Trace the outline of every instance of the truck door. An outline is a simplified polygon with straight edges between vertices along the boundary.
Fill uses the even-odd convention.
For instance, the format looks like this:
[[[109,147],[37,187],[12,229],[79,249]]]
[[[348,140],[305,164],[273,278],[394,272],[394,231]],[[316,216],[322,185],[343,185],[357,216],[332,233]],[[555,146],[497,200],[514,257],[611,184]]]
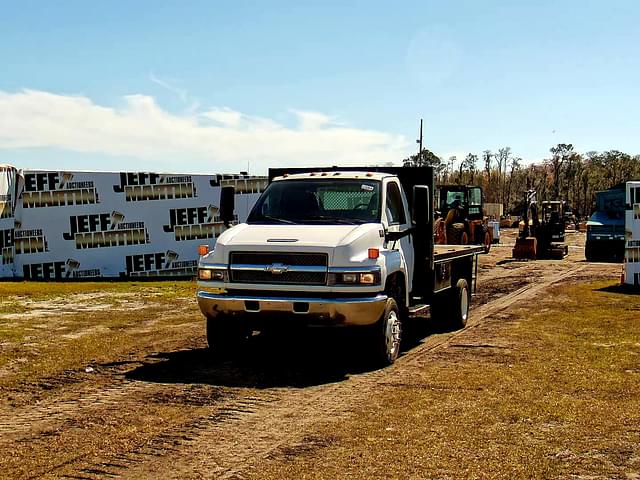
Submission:
[[[388,231],[392,232],[405,231],[411,227],[409,213],[407,207],[407,201],[397,182],[389,181],[386,187],[383,218],[386,224]],[[414,263],[414,250],[411,241],[411,235],[407,235],[396,242],[391,242],[390,247],[398,249],[405,266],[405,270],[407,275],[407,284],[408,292],[411,291],[412,286]]]

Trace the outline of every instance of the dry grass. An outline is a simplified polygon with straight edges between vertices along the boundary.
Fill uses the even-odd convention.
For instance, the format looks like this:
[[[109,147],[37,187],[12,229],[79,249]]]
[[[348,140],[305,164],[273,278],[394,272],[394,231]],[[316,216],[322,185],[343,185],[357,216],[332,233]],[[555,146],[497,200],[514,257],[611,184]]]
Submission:
[[[28,411],[30,405],[50,405],[52,414],[65,409],[60,399],[83,397],[97,393],[97,401],[78,404],[84,413],[48,423],[42,421],[17,441],[2,439],[3,453],[0,457],[0,478],[59,478],[68,472],[73,478],[84,463],[91,469],[92,463],[122,452],[144,451],[150,438],[165,434],[170,435],[183,424],[188,424],[206,413],[206,407],[188,400],[200,394],[213,403],[220,394],[219,389],[208,385],[170,389],[159,398],[153,388],[132,391],[115,401],[109,397],[109,388],[114,389],[114,379],[157,352],[170,351],[201,341],[203,335],[202,318],[195,300],[195,283],[190,281],[164,281],[158,282],[84,283],[0,283],[0,407],[9,419],[14,408],[18,415]]]
[[[404,368],[396,380],[383,386],[367,405],[354,405],[352,418],[339,424],[330,423],[309,434],[305,448],[282,450],[257,467],[255,477],[263,479],[306,478],[640,478],[640,295],[619,294],[606,283],[562,287],[520,309],[457,337],[450,346],[427,358],[416,368]]]
[[[150,436],[165,434],[171,434],[174,429],[202,414],[203,407],[188,405],[163,405],[155,402],[139,403],[136,408],[114,408],[108,411],[96,411],[80,420],[74,419],[61,427],[44,430],[26,441],[16,443],[10,453],[0,458],[0,470],[8,476],[2,478],[77,478],[78,464],[86,463],[90,469],[93,462],[123,451],[144,450]],[[93,476],[84,474],[84,478],[105,478],[99,474]]]
[[[127,294],[132,293],[146,295],[155,294],[162,296],[172,295],[173,293],[188,290],[195,291],[195,282],[187,280],[175,281],[154,281],[132,282],[128,281],[80,282],[0,282],[0,298],[2,303],[14,297],[21,299],[43,300],[55,297],[64,297],[69,295],[98,293]]]
[[[83,371],[85,367],[118,358],[119,354],[152,347],[157,343],[170,338],[172,328],[200,327],[201,318],[195,300],[195,283],[190,281],[166,282],[44,283],[29,282],[0,284],[0,389],[26,382],[33,382],[71,370]]]

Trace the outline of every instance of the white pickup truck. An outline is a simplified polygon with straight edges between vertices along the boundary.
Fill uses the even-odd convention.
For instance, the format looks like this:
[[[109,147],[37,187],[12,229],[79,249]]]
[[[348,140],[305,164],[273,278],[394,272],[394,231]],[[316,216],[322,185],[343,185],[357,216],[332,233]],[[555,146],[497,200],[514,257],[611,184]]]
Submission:
[[[231,227],[218,237],[213,251],[202,256],[199,261],[197,299],[206,321],[208,343],[212,351],[229,351],[248,338],[252,331],[290,323],[318,326],[348,326],[360,328],[370,348],[371,359],[379,365],[392,364],[399,355],[403,321],[410,315],[430,311],[431,316],[455,328],[463,328],[467,322],[471,293],[475,288],[478,255],[483,246],[433,245],[433,170],[429,167],[366,167],[355,169],[331,167],[323,169],[271,169],[271,182],[255,204],[245,223]],[[220,210],[223,220],[232,218],[234,196],[229,192],[222,192]]]

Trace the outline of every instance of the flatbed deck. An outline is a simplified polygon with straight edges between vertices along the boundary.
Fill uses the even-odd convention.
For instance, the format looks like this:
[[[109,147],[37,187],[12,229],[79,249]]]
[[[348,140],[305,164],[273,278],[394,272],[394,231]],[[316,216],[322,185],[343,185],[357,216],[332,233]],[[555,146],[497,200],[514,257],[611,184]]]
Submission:
[[[434,260],[436,263],[453,258],[475,255],[483,253],[484,249],[483,245],[434,245]]]

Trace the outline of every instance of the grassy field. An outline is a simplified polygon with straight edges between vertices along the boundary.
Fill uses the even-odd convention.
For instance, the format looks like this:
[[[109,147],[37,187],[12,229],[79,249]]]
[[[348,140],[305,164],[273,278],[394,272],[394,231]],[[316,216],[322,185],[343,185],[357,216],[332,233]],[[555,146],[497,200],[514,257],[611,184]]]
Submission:
[[[29,282],[0,283],[0,388],[37,381],[69,371],[82,371],[87,367],[118,358],[121,353],[152,348],[154,343],[171,338],[171,328],[185,326],[200,327],[201,319],[195,300],[195,283],[190,281],[164,282],[43,283]],[[167,332],[165,336],[159,334],[162,330]]]
[[[475,329],[468,330],[417,367],[403,370],[395,382],[387,382],[367,404],[355,406],[353,415],[345,421],[326,423],[299,446],[282,450],[257,466],[255,478],[359,478],[640,478],[640,295],[625,295],[609,282],[558,287],[547,295]]]
[[[486,318],[480,323],[454,335],[442,333],[446,343],[437,349],[409,355],[387,370],[352,374],[360,383],[352,383],[348,375],[330,376],[318,383],[282,383],[282,371],[289,368],[288,350],[260,380],[266,387],[255,387],[260,358],[212,361],[203,355],[204,333],[202,318],[194,298],[194,282],[58,283],[0,283],[0,392],[5,420],[19,430],[5,444],[0,469],[28,479],[35,473],[79,475],[90,466],[124,462],[122,476],[142,462],[141,478],[156,478],[184,459],[183,471],[193,471],[195,479],[207,474],[203,462],[234,464],[235,446],[239,452],[243,478],[430,478],[609,478],[640,479],[640,295],[624,294],[611,280],[587,284],[574,282],[595,276],[595,269],[522,304]],[[170,454],[163,439],[176,432],[189,440]],[[295,415],[309,423],[289,437],[282,428]],[[215,426],[230,437],[205,436],[198,440],[199,432]],[[156,453],[144,461],[135,453],[147,445]],[[263,338],[264,355],[271,355],[269,341]],[[217,413],[230,401],[228,417]],[[350,386],[366,387],[355,395]],[[331,366],[320,362],[311,371]],[[96,401],[85,405],[86,395]],[[252,401],[264,394],[265,402]],[[335,416],[329,410],[338,404]]]

